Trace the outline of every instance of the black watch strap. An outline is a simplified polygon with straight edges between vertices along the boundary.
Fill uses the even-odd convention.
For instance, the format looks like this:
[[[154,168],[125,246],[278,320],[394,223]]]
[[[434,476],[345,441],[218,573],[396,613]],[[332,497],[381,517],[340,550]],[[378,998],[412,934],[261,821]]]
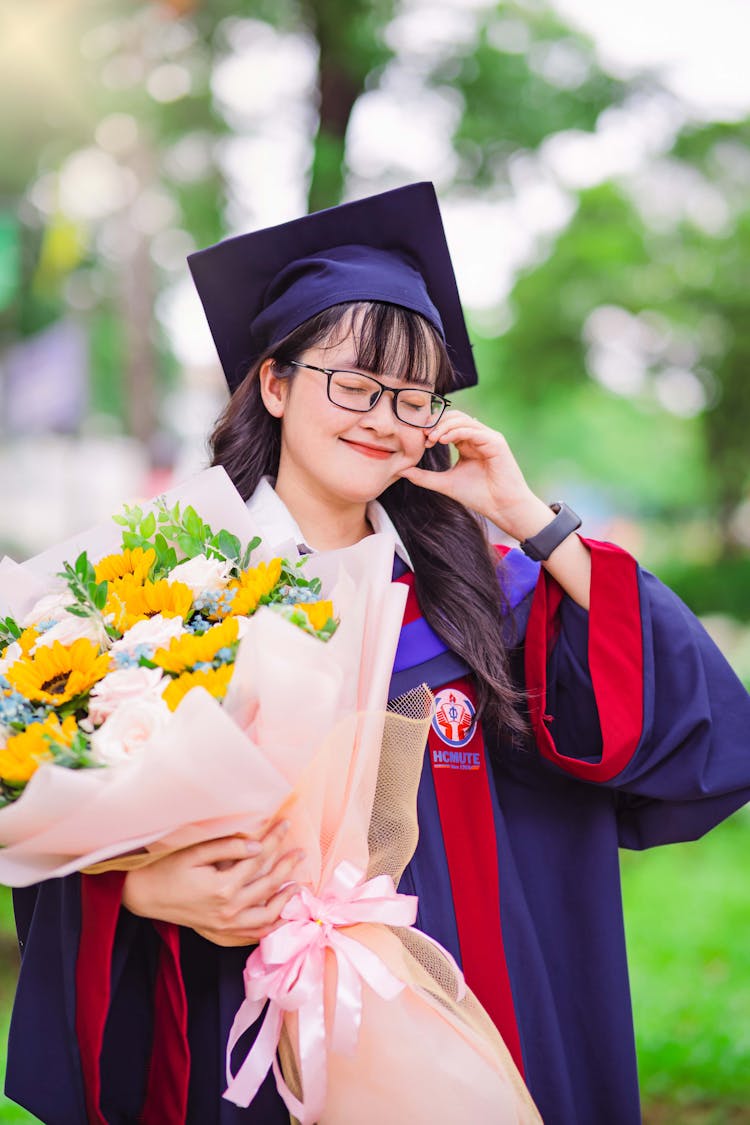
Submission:
[[[554,503],[549,505],[552,511],[556,513],[555,518],[536,535],[525,540],[520,543],[520,549],[532,560],[540,562],[546,561],[558,545],[582,524],[581,518],[564,503]]]

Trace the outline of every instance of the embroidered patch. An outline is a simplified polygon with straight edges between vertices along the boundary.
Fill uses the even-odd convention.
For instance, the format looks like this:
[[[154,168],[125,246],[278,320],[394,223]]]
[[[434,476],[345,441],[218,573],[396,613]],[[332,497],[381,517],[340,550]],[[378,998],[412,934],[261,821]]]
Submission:
[[[432,721],[433,730],[450,751],[433,748],[433,763],[437,766],[445,766],[456,769],[477,769],[481,766],[479,753],[469,751],[457,753],[470,742],[475,732],[475,709],[470,699],[462,692],[454,688],[446,688],[436,694],[436,711]]]

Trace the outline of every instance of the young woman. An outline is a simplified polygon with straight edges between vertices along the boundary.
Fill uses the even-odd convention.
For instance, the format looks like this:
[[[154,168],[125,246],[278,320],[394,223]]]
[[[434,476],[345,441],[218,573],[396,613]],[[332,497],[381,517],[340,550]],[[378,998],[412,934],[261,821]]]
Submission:
[[[445,396],[474,380],[474,370],[434,196],[429,185],[416,185],[217,246],[190,262],[234,394],[213,435],[214,462],[225,466],[268,542],[294,539],[305,552],[344,547],[378,531],[394,539],[394,578],[410,587],[391,695],[427,681],[437,700],[418,799],[420,840],[400,888],[419,897],[418,926],[449,949],[504,1037],[547,1125],[634,1125],[640,1118],[616,850],[697,837],[742,804],[750,792],[749,698],[699,624],[679,601],[621,550],[572,535],[579,522],[565,505],[549,506],[532,493],[503,436],[454,407]],[[132,1121],[217,1123],[286,1122],[289,1117],[269,1080],[248,1111],[223,1101],[223,1044],[241,995],[241,971],[249,946],[273,928],[294,887],[297,855],[284,848],[284,824],[276,824],[262,840],[220,839],[188,849],[125,877],[75,877],[17,894],[23,964],[10,1044],[7,1092],[47,1122]],[[80,1005],[91,1004],[80,948],[96,949],[99,933],[113,948],[109,995],[99,1000],[99,1019],[107,1019],[98,1074],[81,1073]],[[497,552],[486,540],[484,519],[520,541],[523,551]],[[32,1079],[44,1063],[54,1097]],[[184,982],[187,1008],[169,999]],[[44,1037],[35,1024],[44,1005]]]

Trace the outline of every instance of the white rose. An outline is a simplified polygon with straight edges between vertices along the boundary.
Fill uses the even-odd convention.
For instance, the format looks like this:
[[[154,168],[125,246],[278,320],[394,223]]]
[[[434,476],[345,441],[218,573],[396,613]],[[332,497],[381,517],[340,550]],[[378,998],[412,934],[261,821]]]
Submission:
[[[228,582],[228,573],[232,563],[225,560],[210,558],[201,554],[178,565],[167,578],[168,582],[182,582],[190,588],[194,596],[207,591],[218,591],[224,588]]]
[[[110,672],[92,687],[89,705],[89,717],[93,723],[98,724],[107,719],[112,713],[132,700],[148,697],[160,699],[162,689],[166,685],[164,676],[161,670],[142,667],[120,669]]]
[[[92,749],[95,760],[104,765],[115,765],[147,750],[148,746],[163,730],[171,714],[166,704],[160,697],[148,695],[138,699],[132,699],[120,705],[92,737]]]
[[[58,641],[64,645],[70,645],[77,639],[86,638],[96,643],[99,647],[104,648],[108,647],[110,642],[101,619],[94,617],[80,617],[64,612],[64,616],[60,618],[55,625],[41,633],[31,650],[32,655],[41,646],[49,646]]]
[[[0,675],[3,675],[9,667],[23,656],[20,644],[16,640],[5,648],[2,658],[0,656]]]
[[[20,625],[27,627],[49,620],[58,621],[65,617],[71,617],[66,612],[66,607],[74,602],[74,598],[67,585],[60,583],[53,590],[40,598],[22,620]]]
[[[167,647],[171,639],[180,635],[184,630],[184,622],[180,616],[165,618],[159,613],[150,618],[139,622],[133,626],[118,640],[114,642],[111,648],[112,654],[126,653],[141,645],[147,645],[154,648]]]

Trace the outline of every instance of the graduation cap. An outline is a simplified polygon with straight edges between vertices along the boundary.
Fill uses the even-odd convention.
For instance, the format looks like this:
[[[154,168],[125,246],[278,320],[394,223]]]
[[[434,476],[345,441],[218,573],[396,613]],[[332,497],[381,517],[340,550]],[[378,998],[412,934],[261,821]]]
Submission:
[[[381,301],[403,306],[424,316],[437,330],[445,342],[456,373],[452,391],[475,384],[478,378],[434,188],[430,182],[421,182],[318,212],[277,226],[231,238],[187,257],[231,392],[237,388],[252,363],[309,318],[336,304],[360,301]]]

